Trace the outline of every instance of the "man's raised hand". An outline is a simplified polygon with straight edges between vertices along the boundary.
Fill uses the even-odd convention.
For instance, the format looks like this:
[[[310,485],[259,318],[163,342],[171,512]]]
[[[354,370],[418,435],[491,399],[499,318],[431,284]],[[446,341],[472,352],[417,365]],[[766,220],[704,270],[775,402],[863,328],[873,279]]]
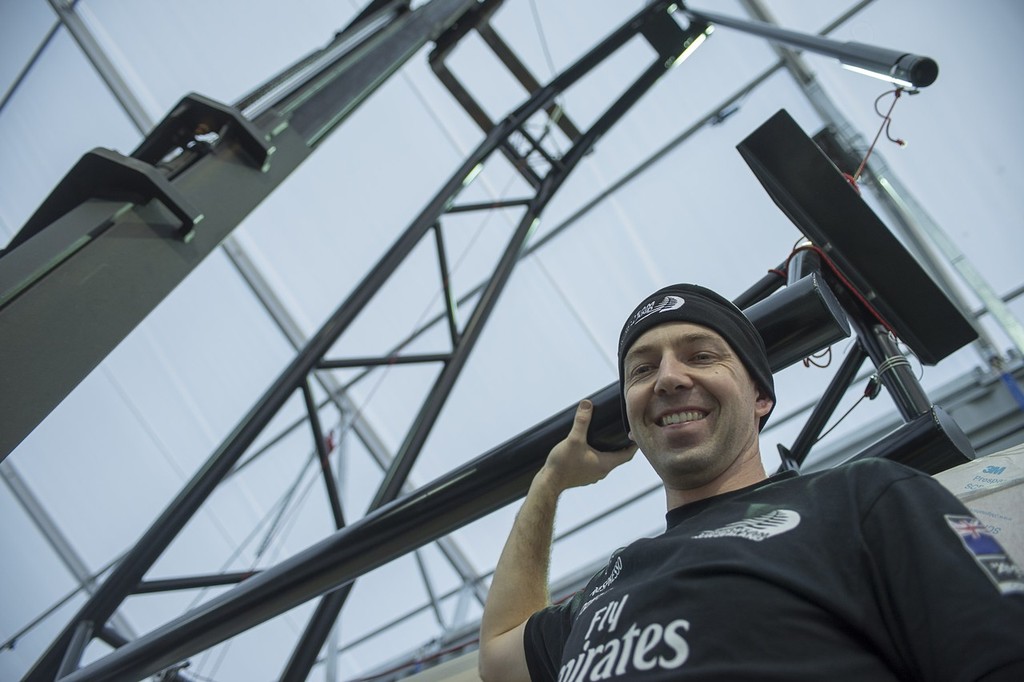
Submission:
[[[546,477],[550,484],[560,490],[592,484],[602,479],[613,469],[630,460],[637,450],[637,446],[631,445],[618,451],[604,452],[593,449],[587,442],[587,434],[593,414],[593,403],[588,400],[582,400],[577,407],[572,427],[568,436],[553,447],[540,474]]]

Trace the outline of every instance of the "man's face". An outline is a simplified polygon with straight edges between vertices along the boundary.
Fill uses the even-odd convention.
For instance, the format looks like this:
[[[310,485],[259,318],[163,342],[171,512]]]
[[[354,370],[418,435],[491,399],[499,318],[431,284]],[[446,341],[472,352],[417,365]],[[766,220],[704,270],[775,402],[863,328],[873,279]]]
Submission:
[[[758,456],[758,420],[772,408],[772,400],[756,387],[745,367],[724,339],[709,328],[686,322],[671,322],[652,328],[639,337],[626,354],[624,362],[624,393],[631,438],[637,443],[667,487],[684,490],[706,485],[717,478],[738,461]]]

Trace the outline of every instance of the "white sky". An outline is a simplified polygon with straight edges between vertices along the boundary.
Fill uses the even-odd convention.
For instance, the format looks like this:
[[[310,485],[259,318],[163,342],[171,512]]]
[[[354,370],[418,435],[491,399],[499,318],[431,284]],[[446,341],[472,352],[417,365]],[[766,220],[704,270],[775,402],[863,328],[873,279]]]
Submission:
[[[622,319],[643,295],[673,281],[697,281],[734,297],[784,259],[799,233],[773,205],[734,147],[776,110],[785,107],[810,134],[822,124],[787,74],[781,72],[741,101],[738,113],[688,140],[518,267],[411,475],[422,485],[615,380],[614,346]],[[292,349],[222,252],[210,256],[7,458],[93,573],[127,550],[292,358]],[[997,293],[1020,287],[1024,234],[1024,183],[1016,170],[1024,150],[1017,124],[1024,103],[1013,76],[1024,62],[1019,33],[1024,8],[1014,0],[979,2],[879,0],[837,32],[836,37],[929,55],[941,65],[937,83],[895,107],[892,131],[910,145],[879,147],[890,166]],[[234,232],[306,334],[311,336],[483,136],[431,73],[421,50]],[[328,39],[355,14],[355,4],[331,2],[181,2],[81,0],[76,7],[155,121],[188,91],[230,104]],[[141,138],[69,36],[60,30],[0,113],[0,244],[8,241],[82,153],[98,145],[129,153]],[[217,493],[153,569],[151,578],[270,565],[325,536],[332,527],[322,484],[310,469],[300,481],[301,499],[264,555],[256,551],[276,504],[301,473],[312,449],[308,429],[299,429]],[[533,238],[543,235],[770,65],[775,58],[764,42],[722,27],[685,64],[669,73],[597,146],[552,202]],[[557,71],[566,67],[643,3],[509,0],[493,24],[542,82],[552,77],[543,42]],[[0,486],[0,636],[4,641],[78,585],[5,486]],[[339,344],[338,354],[382,353],[439,309],[435,256],[426,246],[392,280]],[[193,661],[192,670],[219,680],[274,678],[313,607],[309,603]],[[342,646],[428,600],[411,555],[359,579],[339,622]],[[376,373],[353,388],[352,399],[394,452],[434,376],[432,369],[398,368]],[[655,493],[555,548],[555,579],[662,525],[663,499]],[[517,216],[473,216],[445,222],[456,292],[468,291],[488,273]],[[0,91],[8,88],[56,20],[44,0],[0,0]],[[652,56],[639,39],[564,97],[567,114],[581,126],[591,122]],[[879,126],[872,104],[886,85],[845,71],[829,59],[807,56],[822,86],[869,141]],[[454,54],[452,68],[497,119],[525,98],[474,39]],[[558,528],[565,530],[654,483],[653,475],[638,457],[603,486],[573,493],[561,510]],[[440,634],[427,609],[395,631],[343,654],[338,663],[348,680]],[[362,516],[382,476],[356,439],[346,437],[341,457],[343,506],[349,522]],[[513,505],[452,535],[480,574],[492,569],[515,510]],[[0,678],[18,678],[71,615],[65,608],[0,655]],[[201,596],[183,593],[128,600],[122,611],[138,635],[181,613]],[[833,372],[795,367],[779,374],[777,420],[816,398]],[[768,4],[784,27],[816,33],[851,3],[774,1]],[[466,200],[521,196],[522,183],[497,161],[470,187]],[[981,366],[969,347],[925,372],[926,389]],[[432,545],[422,552],[437,593],[456,588],[459,580]],[[885,398],[859,407],[835,438],[894,411]],[[764,434],[762,449],[770,463],[777,443],[791,443],[801,424],[797,419]],[[260,442],[301,414],[298,395]],[[444,329],[418,343],[419,351],[446,350]],[[713,11],[745,17],[738,2],[720,2]],[[984,322],[1004,352],[1009,340],[988,319]],[[336,427],[337,414],[323,411],[324,428]],[[1010,308],[1024,318],[1024,298]]]

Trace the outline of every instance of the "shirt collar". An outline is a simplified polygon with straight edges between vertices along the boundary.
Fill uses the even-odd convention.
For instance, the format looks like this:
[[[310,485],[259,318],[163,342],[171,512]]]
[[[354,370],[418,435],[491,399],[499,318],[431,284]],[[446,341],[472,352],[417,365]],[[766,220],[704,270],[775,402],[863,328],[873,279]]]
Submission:
[[[733,498],[779,481],[791,479],[799,475],[797,471],[788,470],[779,473],[746,487],[692,502],[669,510],[666,514],[666,526],[670,529],[710,507],[726,499]]]

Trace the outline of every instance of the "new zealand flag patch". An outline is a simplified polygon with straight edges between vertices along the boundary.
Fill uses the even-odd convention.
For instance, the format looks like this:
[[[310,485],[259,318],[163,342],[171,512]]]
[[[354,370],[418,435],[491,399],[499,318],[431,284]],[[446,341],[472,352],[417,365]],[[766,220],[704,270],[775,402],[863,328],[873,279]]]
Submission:
[[[971,516],[944,515],[948,525],[959,537],[965,548],[974,558],[983,571],[1003,594],[1018,592],[1024,592],[1024,572],[1005,551],[996,539],[983,523]]]

